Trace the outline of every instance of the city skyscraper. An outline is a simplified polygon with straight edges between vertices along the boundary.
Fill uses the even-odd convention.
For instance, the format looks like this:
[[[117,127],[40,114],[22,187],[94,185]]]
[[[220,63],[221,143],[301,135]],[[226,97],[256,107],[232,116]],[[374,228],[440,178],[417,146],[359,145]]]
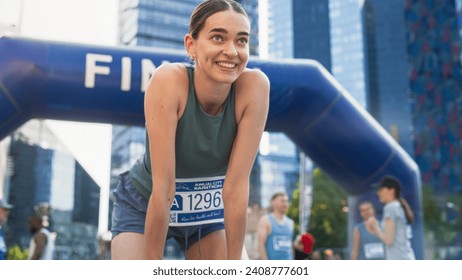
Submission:
[[[268,52],[270,57],[303,58],[313,59],[321,63],[359,103],[369,111],[409,154],[413,155],[411,106],[409,98],[407,73],[409,68],[407,60],[404,15],[404,4],[402,0],[381,1],[369,0],[360,1],[354,0],[313,0],[309,1],[297,0],[282,1],[268,0]]]
[[[268,57],[275,58],[294,58],[293,20],[292,0],[283,1],[273,0],[267,0],[268,30]]]
[[[331,71],[331,55],[330,50],[331,46],[329,13],[329,2],[324,0],[312,0],[308,1],[292,0],[293,22],[293,58],[307,58],[316,60],[324,66],[329,71]]]
[[[413,101],[413,116],[415,140],[415,159],[421,170],[423,184],[431,186],[441,195],[456,193],[462,193],[462,127],[461,123],[462,115],[462,76],[461,53],[462,46],[461,31],[461,1],[448,0],[438,1],[425,1],[407,0],[405,8],[405,16],[407,31],[407,45],[409,60],[411,64],[410,75],[410,90]]]
[[[51,208],[48,221],[50,230],[56,234],[55,259],[97,259],[97,235],[99,211],[100,188],[97,184],[68,151],[43,121],[32,119],[12,134],[8,152],[8,170],[4,193],[8,195],[8,199],[14,206],[8,221],[7,242],[11,245],[18,244],[22,249],[29,247],[30,234],[27,221],[30,215],[37,213],[37,207]]]
[[[362,14],[364,30],[365,71],[366,75],[367,109],[371,114],[411,156],[414,152],[412,132],[411,98],[408,91],[409,85],[408,71],[410,67],[407,59],[406,36],[404,13],[404,4],[402,0],[390,0],[386,1],[374,0],[365,0],[362,9]]]
[[[364,42],[365,27],[363,23],[362,12],[362,1],[354,0],[329,0],[329,7],[330,32],[331,44],[331,48],[332,74],[347,91],[362,105],[367,109],[367,82],[367,61],[365,57],[366,49]]]

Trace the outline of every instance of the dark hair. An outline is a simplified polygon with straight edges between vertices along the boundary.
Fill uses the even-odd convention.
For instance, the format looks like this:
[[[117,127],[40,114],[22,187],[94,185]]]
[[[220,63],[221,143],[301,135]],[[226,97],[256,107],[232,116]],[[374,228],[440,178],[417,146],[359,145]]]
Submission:
[[[206,0],[197,6],[194,10],[192,14],[190,19],[189,32],[191,34],[192,38],[197,39],[199,33],[202,29],[207,19],[214,14],[219,12],[231,10],[244,15],[248,18],[247,14],[241,5],[237,2],[233,0]]]
[[[399,180],[394,177],[390,176],[386,176],[380,181],[379,188],[383,188],[394,189],[395,191],[395,197],[399,202],[405,213],[406,219],[408,224],[412,224],[414,220],[414,215],[409,205],[406,200],[402,197],[401,196],[401,188]]]

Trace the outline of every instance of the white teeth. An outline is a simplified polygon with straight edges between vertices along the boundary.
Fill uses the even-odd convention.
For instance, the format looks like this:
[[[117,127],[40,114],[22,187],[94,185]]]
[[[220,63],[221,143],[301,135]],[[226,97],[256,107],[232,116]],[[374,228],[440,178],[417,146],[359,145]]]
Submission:
[[[223,62],[218,62],[218,64],[219,66],[231,69],[235,67],[237,65],[235,64]]]

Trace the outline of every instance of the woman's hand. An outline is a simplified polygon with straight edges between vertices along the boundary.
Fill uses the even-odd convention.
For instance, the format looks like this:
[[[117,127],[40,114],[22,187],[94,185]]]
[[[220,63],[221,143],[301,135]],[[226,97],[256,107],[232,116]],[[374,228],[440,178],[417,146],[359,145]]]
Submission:
[[[365,225],[367,230],[373,234],[377,235],[379,227],[377,219],[374,217],[370,217],[369,219],[365,221]]]

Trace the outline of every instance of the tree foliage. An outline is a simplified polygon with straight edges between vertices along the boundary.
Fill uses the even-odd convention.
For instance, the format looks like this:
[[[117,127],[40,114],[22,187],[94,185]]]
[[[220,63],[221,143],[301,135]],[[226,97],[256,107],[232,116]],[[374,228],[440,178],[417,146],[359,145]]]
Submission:
[[[348,239],[347,228],[348,215],[347,208],[347,195],[334,181],[318,168],[313,171],[313,197],[311,213],[309,223],[309,231],[315,238],[315,248],[342,248],[347,246],[347,237]],[[299,229],[299,187],[294,192],[288,214],[296,223],[296,228],[297,234]]]
[[[424,222],[425,232],[434,236],[436,243],[435,245],[440,246],[448,245],[455,238],[457,234],[461,232],[462,224],[462,217],[459,210],[462,208],[462,195],[452,195],[448,197],[441,197],[436,196],[432,188],[428,186],[424,186],[422,189],[423,202]],[[455,218],[448,217],[451,211],[454,212],[459,212]],[[452,205],[452,209],[448,209],[447,205]]]

